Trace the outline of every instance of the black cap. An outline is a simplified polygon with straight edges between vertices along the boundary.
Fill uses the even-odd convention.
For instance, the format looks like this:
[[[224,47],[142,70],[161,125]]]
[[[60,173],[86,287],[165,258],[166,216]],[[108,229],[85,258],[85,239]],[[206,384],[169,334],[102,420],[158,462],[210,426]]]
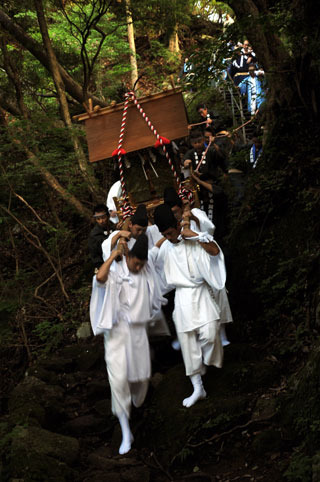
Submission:
[[[175,206],[183,207],[182,206],[182,201],[176,191],[173,187],[166,187],[164,191],[164,202],[170,206],[171,208]]]
[[[146,206],[143,204],[142,204],[138,206],[135,212],[131,218],[131,221],[133,225],[136,224],[142,227],[144,227],[148,226],[148,216]]]
[[[148,239],[147,235],[143,233],[137,239],[133,247],[129,252],[129,256],[136,257],[141,260],[147,260],[148,258]]]
[[[162,204],[155,209],[154,214],[154,222],[157,226],[160,232],[162,233],[168,229],[172,227],[177,229],[177,221],[172,212],[171,207],[167,204]]]

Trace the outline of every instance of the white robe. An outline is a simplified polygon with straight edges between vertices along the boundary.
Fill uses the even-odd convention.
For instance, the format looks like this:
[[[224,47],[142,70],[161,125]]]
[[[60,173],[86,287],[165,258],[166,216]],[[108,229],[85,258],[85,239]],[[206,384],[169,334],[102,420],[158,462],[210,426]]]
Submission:
[[[124,256],[121,261],[112,263],[106,283],[100,283],[96,280],[96,276],[93,277],[92,292],[90,303],[90,317],[93,333],[96,335],[103,333],[111,329],[120,319],[129,323],[146,323],[151,322],[157,317],[162,305],[168,303],[162,296],[158,281],[157,276],[152,260],[148,261],[138,274],[131,273],[127,266],[126,259]],[[141,301],[139,306],[137,303],[136,298]]]
[[[148,326],[148,331],[149,335],[154,336],[170,336],[170,331],[167,322],[161,308],[157,316],[154,316],[152,322]],[[158,229],[156,225],[152,225],[147,227],[146,233],[148,237],[149,257],[151,260],[153,256],[150,256],[150,250],[162,236]],[[102,248],[103,260],[106,261],[110,257],[111,251],[111,246],[112,238],[120,231],[113,231],[110,235],[102,244]],[[133,247],[136,241],[134,238],[130,238],[128,242],[128,248],[130,251]]]
[[[118,230],[111,232],[111,233],[107,239],[103,241],[102,246],[101,244],[103,260],[105,261],[110,257],[112,249],[111,250],[111,245],[113,237],[118,233],[119,233],[119,230]],[[136,241],[133,237],[128,240],[128,249],[131,250]]]
[[[175,286],[176,290],[175,299],[175,306],[173,316],[177,332],[185,332],[194,330],[209,322],[220,319],[220,310],[209,291],[209,286],[218,290],[224,288],[225,278],[225,271],[222,253],[214,257],[209,255],[197,241],[189,241],[183,240],[176,244],[171,244],[163,247],[166,251],[164,263],[164,270],[166,281],[170,286]]]
[[[203,372],[204,364],[222,367],[223,351],[220,336],[220,309],[210,293],[210,287],[220,291],[224,286],[225,280],[225,268],[222,251],[216,256],[210,256],[196,240],[189,240],[183,240],[176,244],[165,241],[160,248],[157,259],[158,267],[163,267],[164,277],[163,283],[167,283],[168,288],[176,287],[173,318],[180,343],[187,376]],[[200,239],[206,238],[208,242],[214,239],[206,233],[200,233]]]
[[[158,229],[156,225],[151,225],[147,227],[146,234],[148,238],[148,249],[150,250],[162,237],[162,236]],[[108,238],[102,243],[103,260],[106,261],[109,257],[111,253],[111,244],[113,237],[120,231],[118,230],[112,232]],[[134,245],[136,240],[131,237],[128,242],[128,249],[131,250]]]
[[[228,323],[233,322],[232,312],[231,311],[227,294],[227,291],[225,287],[221,290],[217,290],[213,286],[210,291],[212,295],[217,303],[220,309],[220,323]],[[200,230],[197,223],[192,220],[190,224],[190,229],[196,233],[203,232],[207,232],[213,236],[215,228],[214,224],[210,220],[205,212],[199,209],[195,208],[190,211],[199,219],[200,225]]]
[[[90,317],[93,331],[95,335],[104,333],[105,357],[112,396],[112,410],[114,414],[119,415],[123,412],[129,417],[131,401],[138,406],[143,402],[147,389],[147,382],[151,374],[151,367],[149,345],[146,326],[159,312],[162,304],[168,302],[161,295],[152,261],[146,263],[138,274],[131,273],[128,268],[125,257],[120,262],[112,262],[106,283],[99,283],[94,276],[92,294],[90,304]]]

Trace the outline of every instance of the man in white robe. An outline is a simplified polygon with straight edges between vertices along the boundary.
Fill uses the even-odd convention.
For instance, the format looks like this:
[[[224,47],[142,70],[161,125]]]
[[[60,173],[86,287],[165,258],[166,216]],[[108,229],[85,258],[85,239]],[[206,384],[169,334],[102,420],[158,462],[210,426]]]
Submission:
[[[148,248],[151,249],[162,237],[156,225],[149,225],[147,210],[144,204],[138,206],[129,223],[129,231],[123,230],[112,232],[108,238],[102,243],[102,252],[104,261],[109,258],[112,250],[116,248],[119,239],[126,238],[129,251],[134,247],[136,240],[141,234],[146,233],[148,240]],[[170,331],[164,314],[161,309],[158,317],[148,327],[148,332],[150,336],[170,336]]]
[[[119,230],[113,231],[110,235],[102,244],[103,259],[105,260],[110,257],[111,252],[116,246],[120,238],[126,238],[128,245],[129,250],[133,247],[137,238],[142,234],[146,233],[148,225],[148,219],[146,209],[144,205],[140,205],[130,220],[128,230]]]
[[[159,313],[162,304],[166,304],[166,300],[161,295],[152,261],[148,261],[148,241],[146,235],[142,234],[137,240],[133,249],[127,251],[120,262],[115,261],[121,253],[120,249],[113,250],[109,258],[103,263],[94,279],[90,307],[90,317],[93,331],[95,335],[104,334],[105,357],[112,398],[112,412],[119,418],[122,434],[122,440],[119,450],[120,455],[126,453],[131,449],[133,438],[130,428],[129,421],[131,401],[137,408],[144,402],[148,387],[148,383],[151,373],[150,353],[146,325]],[[126,245],[125,241],[121,240],[122,244]]]
[[[188,217],[190,222],[190,229],[196,233],[205,232],[213,236],[215,228],[214,224],[210,220],[205,212],[200,209],[194,208],[190,210],[185,206],[184,208],[182,201],[178,195],[174,188],[167,188],[164,192],[164,202],[169,205],[178,223],[182,223],[183,216]],[[226,288],[224,287],[220,290],[211,287],[211,291],[220,309],[220,335],[223,347],[230,344],[226,334],[225,325],[234,321],[233,320]]]
[[[183,221],[182,230],[168,205],[164,204],[155,209],[154,219],[160,231],[166,239],[158,250],[157,246],[152,249],[157,262],[163,265],[164,283],[176,289],[173,317],[181,349],[187,376],[190,377],[194,390],[191,396],[183,400],[183,406],[188,407],[193,405],[199,400],[206,397],[206,393],[203,387],[201,375],[205,373],[205,365],[222,366],[223,358],[223,349],[220,337],[220,310],[216,302],[210,293],[210,287],[220,291],[225,286],[225,271],[223,255],[211,236],[207,233],[191,231],[189,222]]]
[[[150,249],[160,240],[162,236],[157,227],[157,226],[149,224],[148,216],[146,208],[144,204],[140,204],[130,220],[128,230],[119,230],[113,231],[110,235],[102,244],[103,259],[106,260],[110,256],[111,252],[116,246],[120,238],[123,237],[127,239],[129,250],[133,247],[137,238],[144,232],[148,238],[148,247]]]

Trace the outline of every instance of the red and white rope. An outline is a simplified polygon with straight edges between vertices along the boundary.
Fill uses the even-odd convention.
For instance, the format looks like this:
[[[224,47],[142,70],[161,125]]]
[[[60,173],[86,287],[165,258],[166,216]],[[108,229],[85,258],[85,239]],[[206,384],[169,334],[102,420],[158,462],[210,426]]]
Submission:
[[[126,98],[131,98],[131,99],[135,105],[145,121],[152,132],[155,136],[157,140],[160,144],[167,159],[171,170],[173,174],[179,189],[179,194],[183,197],[187,197],[190,201],[193,196],[191,192],[186,190],[181,184],[180,179],[173,163],[170,157],[162,138],[153,125],[141,106],[138,101],[133,90],[125,94]]]
[[[122,209],[123,219],[124,219],[132,214],[132,209],[129,203],[126,188],[124,177],[124,172],[122,159],[122,155],[121,151],[123,142],[124,134],[126,125],[128,105],[129,103],[129,98],[126,98],[123,111],[120,132],[118,146],[118,163],[119,167],[120,179],[122,191],[122,195],[124,199],[124,204],[121,209]]]
[[[187,198],[191,203],[193,200],[193,195],[191,191],[187,191],[181,184],[180,179],[163,141],[162,137],[160,136],[148,117],[139,103],[133,91],[130,91],[125,94],[125,99],[120,132],[117,152],[121,186],[124,199],[125,199],[124,205],[122,206],[123,218],[124,219],[132,214],[132,208],[129,203],[125,184],[122,157],[122,150],[123,141],[127,118],[127,112],[130,100],[134,103],[140,113],[157,140],[160,144],[167,159],[171,170],[178,186],[178,194],[183,198]]]

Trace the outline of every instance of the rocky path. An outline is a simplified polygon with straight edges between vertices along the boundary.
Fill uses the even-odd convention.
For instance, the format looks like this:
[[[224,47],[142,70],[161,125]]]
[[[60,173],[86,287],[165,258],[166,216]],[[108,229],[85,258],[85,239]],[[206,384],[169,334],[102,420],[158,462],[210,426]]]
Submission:
[[[67,347],[55,355],[41,360],[29,370],[7,399],[7,412],[0,418],[1,448],[2,458],[1,481],[81,481],[85,482],[142,481],[210,481],[259,480],[267,482],[284,480],[282,475],[286,467],[288,444],[286,434],[277,421],[277,398],[282,389],[279,363],[266,355],[257,347],[232,344],[225,351],[225,364],[223,370],[209,369],[203,381],[209,397],[189,409],[182,408],[181,401],[192,389],[185,375],[180,355],[172,351],[169,340],[154,343],[153,375],[149,392],[144,406],[132,412],[132,426],[135,439],[132,450],[125,456],[119,456],[120,432],[116,418],[111,415],[110,394],[104,362],[102,340],[91,338]]]

